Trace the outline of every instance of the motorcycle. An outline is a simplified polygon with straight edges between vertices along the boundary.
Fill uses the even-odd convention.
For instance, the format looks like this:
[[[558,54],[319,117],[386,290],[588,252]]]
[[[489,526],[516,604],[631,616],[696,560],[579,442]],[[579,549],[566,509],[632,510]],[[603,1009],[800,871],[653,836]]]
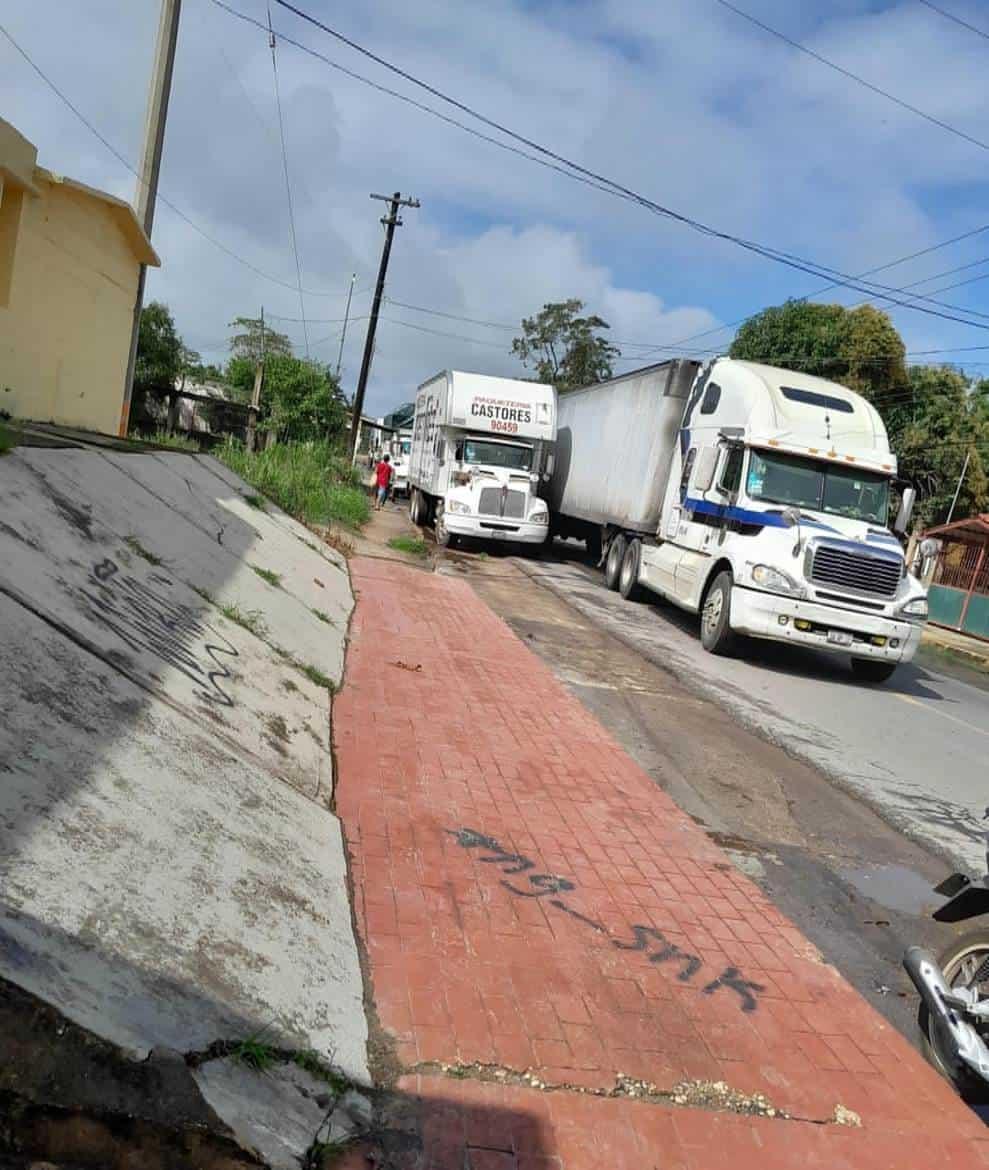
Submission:
[[[922,998],[918,1019],[929,1060],[969,1101],[989,1101],[989,932],[989,927],[960,936],[938,957],[919,945],[907,948],[902,965]],[[955,923],[989,914],[989,873],[977,880],[963,873],[954,873],[933,889],[948,900],[931,915],[938,922]],[[989,871],[989,851],[987,847],[987,867]],[[989,808],[984,818],[989,819]]]

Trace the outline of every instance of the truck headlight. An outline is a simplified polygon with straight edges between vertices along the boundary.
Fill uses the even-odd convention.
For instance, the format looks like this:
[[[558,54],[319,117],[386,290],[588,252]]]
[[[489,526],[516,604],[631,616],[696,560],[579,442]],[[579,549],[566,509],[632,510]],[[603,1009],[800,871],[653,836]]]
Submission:
[[[458,500],[452,499],[447,503],[447,509],[452,513],[457,514],[468,515],[472,512],[470,504]]]
[[[802,597],[805,592],[804,588],[782,571],[766,565],[755,565],[751,571],[751,577],[754,583],[769,591],[798,597]]]
[[[926,619],[929,614],[928,600],[924,597],[916,598],[904,605],[900,610],[901,615],[908,618],[919,619]]]
[[[549,518],[549,514],[547,509],[543,508],[534,510],[529,514],[529,521],[538,524],[548,524]]]

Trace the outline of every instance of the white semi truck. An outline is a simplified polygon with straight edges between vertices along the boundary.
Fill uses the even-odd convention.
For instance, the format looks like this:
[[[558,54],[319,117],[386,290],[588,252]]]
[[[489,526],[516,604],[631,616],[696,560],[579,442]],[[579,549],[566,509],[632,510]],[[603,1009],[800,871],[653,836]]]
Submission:
[[[692,361],[668,361],[559,397],[556,464],[546,492],[553,534],[583,539],[603,568],[607,585],[629,599],[645,588],[701,616],[701,641],[711,653],[729,653],[738,633],[850,654],[853,672],[865,681],[881,682],[916,652],[927,611],[925,589],[907,572],[901,545],[888,523],[897,468],[880,415],[867,401],[844,387],[819,378],[746,361],[719,358],[704,366]],[[894,531],[905,532],[914,500],[914,490],[903,486]]]
[[[438,545],[454,545],[461,537],[542,545],[548,533],[549,508],[537,493],[540,481],[551,473],[556,426],[556,391],[549,385],[457,371],[443,371],[418,388],[413,425],[409,474],[411,519],[420,526],[433,522]]]
[[[408,496],[410,492],[409,477],[409,470],[411,455],[411,429],[402,429],[394,434],[387,445],[391,455],[391,461],[393,469],[392,492],[393,496],[402,495]]]

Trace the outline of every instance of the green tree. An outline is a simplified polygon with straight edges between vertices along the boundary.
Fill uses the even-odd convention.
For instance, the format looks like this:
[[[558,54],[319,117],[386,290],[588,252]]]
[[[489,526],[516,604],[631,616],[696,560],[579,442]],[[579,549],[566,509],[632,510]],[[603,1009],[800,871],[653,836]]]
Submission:
[[[825,378],[840,383],[872,400],[895,390],[904,390],[908,385],[904,343],[887,315],[869,304],[849,310],[837,304],[825,305],[791,299],[780,306],[768,308],[747,321],[738,331],[729,352],[731,357],[774,365]]]
[[[281,441],[325,439],[343,431],[346,413],[338,382],[327,366],[286,355],[277,355],[266,361],[261,403],[262,425],[275,431]]]
[[[513,351],[527,368],[533,368],[539,381],[552,384],[562,391],[604,381],[612,376],[612,363],[621,350],[596,333],[611,327],[597,315],[579,316],[584,307],[582,300],[571,299],[563,302],[545,304],[539,314],[521,321],[522,334],[513,340]]]
[[[892,449],[897,453],[900,474],[918,489],[917,518],[926,526],[942,522],[946,517],[967,457],[968,462],[954,514],[955,519],[989,509],[989,477],[986,470],[989,454],[989,416],[985,412],[981,394],[964,373],[949,367],[915,366],[909,370],[909,392],[891,401],[884,413]]]
[[[230,339],[230,349],[233,357],[245,357],[256,366],[263,356],[292,355],[292,344],[287,336],[272,329],[259,318],[237,317],[230,324],[230,328],[237,330]]]
[[[151,401],[164,397],[173,389],[182,369],[182,344],[169,309],[162,302],[150,302],[142,310],[139,328],[130,419],[131,430],[142,431],[158,424]]]

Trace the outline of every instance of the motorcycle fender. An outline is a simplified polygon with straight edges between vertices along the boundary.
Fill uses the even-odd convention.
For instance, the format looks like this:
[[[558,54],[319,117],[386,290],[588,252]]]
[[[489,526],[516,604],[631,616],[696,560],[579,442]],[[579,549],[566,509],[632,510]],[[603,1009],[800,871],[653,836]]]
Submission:
[[[934,912],[932,916],[936,921],[948,923],[958,922],[979,916],[989,914],[989,888],[982,884],[971,883],[967,885]]]

